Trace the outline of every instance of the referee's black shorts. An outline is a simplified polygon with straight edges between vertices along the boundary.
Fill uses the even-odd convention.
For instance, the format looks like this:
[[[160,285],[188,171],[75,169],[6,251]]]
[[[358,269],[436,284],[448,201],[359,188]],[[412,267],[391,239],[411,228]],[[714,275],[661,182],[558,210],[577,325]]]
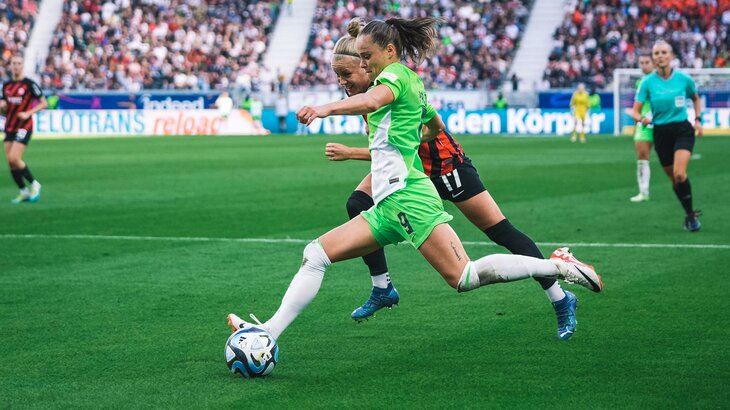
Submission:
[[[660,162],[663,167],[673,165],[675,151],[682,149],[692,152],[695,142],[695,130],[691,123],[687,121],[682,121],[659,125],[654,125],[653,132],[654,146]]]

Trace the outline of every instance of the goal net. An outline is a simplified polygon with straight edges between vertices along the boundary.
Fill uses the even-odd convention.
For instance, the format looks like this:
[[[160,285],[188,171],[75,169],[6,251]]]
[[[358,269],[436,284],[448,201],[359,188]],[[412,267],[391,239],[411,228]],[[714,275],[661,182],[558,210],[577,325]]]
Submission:
[[[704,133],[708,135],[730,135],[730,69],[713,68],[705,69],[694,69],[680,68],[680,70],[690,75],[695,81],[702,103],[703,110],[702,114],[703,128]],[[639,69],[616,69],[614,73],[613,91],[614,107],[614,135],[632,135],[634,130],[634,122],[627,112],[633,107],[636,91],[635,84],[643,75]],[[687,99],[687,107],[689,111],[689,118],[695,118],[692,100]]]

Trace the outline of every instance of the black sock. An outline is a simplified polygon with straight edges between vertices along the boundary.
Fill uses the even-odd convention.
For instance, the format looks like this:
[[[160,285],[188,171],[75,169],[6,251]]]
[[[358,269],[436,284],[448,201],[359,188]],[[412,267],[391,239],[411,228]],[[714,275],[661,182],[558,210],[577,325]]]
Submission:
[[[28,182],[33,183],[35,180],[30,171],[28,167],[27,166],[23,169],[19,171],[23,174],[22,175]]]
[[[13,179],[19,188],[22,189],[26,187],[25,183],[24,183],[22,174],[22,170],[15,169],[11,169],[11,174]]]
[[[506,219],[505,219],[493,226],[484,230],[485,234],[495,243],[506,248],[515,255],[523,255],[543,259],[544,257],[535,243],[526,235],[517,229]],[[553,278],[541,278],[535,277],[534,279],[538,281],[543,289],[547,289],[553,285],[557,280]]]
[[[686,213],[689,214],[693,212],[692,199],[691,186],[688,177],[685,181],[677,183],[674,187],[674,191]]]
[[[346,206],[349,217],[352,219],[359,215],[361,212],[371,208],[375,204],[372,198],[364,192],[355,190],[351,195],[347,202]],[[364,256],[362,258],[366,265],[368,266],[371,276],[376,276],[388,272],[387,264],[384,252],[382,248],[372,253]]]

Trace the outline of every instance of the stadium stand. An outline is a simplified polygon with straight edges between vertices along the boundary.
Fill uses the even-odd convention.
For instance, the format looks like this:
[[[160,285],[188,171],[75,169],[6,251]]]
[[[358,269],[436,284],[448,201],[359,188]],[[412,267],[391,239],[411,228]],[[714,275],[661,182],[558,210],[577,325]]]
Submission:
[[[415,2],[402,2],[320,0],[317,5],[308,47],[291,81],[293,88],[303,89],[324,84],[336,89],[336,79],[329,65],[334,44],[346,31],[347,24],[353,17],[360,17],[366,21],[394,17],[410,18],[424,16],[444,17],[447,21],[440,29],[442,48],[438,55],[415,69],[424,80],[425,86],[430,89],[470,89],[481,88],[496,89],[504,79],[525,26],[532,0],[496,0],[485,2],[426,0]]]
[[[730,26],[730,0],[610,0],[586,1],[572,0],[562,24],[554,33],[554,47],[544,73],[544,83],[551,88],[573,87],[579,81],[601,88],[611,83],[613,70],[617,68],[636,68],[639,53],[650,50],[656,40],[663,39],[671,44],[681,67],[703,68],[728,66],[728,51],[730,44],[728,33]]]
[[[261,61],[280,9],[281,1],[233,0],[179,0],[161,1],[139,0],[71,0],[64,4],[63,17],[56,31],[48,57],[40,74],[42,86],[47,89],[80,89],[137,91],[143,89],[174,89],[203,90],[231,87],[249,91],[275,81],[275,75],[262,66]]]
[[[17,52],[23,53],[28,43],[32,27],[37,10],[37,2],[29,0],[11,0],[7,1],[0,1],[0,80],[6,79],[8,75],[7,68],[10,57]]]

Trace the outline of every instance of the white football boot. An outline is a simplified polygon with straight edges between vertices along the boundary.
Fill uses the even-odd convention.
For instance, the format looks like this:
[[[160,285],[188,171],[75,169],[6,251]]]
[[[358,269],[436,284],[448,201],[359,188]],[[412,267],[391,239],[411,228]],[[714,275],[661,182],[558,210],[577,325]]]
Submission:
[[[559,277],[567,282],[579,284],[595,292],[601,292],[604,286],[600,277],[595,271],[594,267],[578,261],[573,255],[568,247],[563,247],[554,251],[550,257],[551,260],[555,262],[560,272]]]

